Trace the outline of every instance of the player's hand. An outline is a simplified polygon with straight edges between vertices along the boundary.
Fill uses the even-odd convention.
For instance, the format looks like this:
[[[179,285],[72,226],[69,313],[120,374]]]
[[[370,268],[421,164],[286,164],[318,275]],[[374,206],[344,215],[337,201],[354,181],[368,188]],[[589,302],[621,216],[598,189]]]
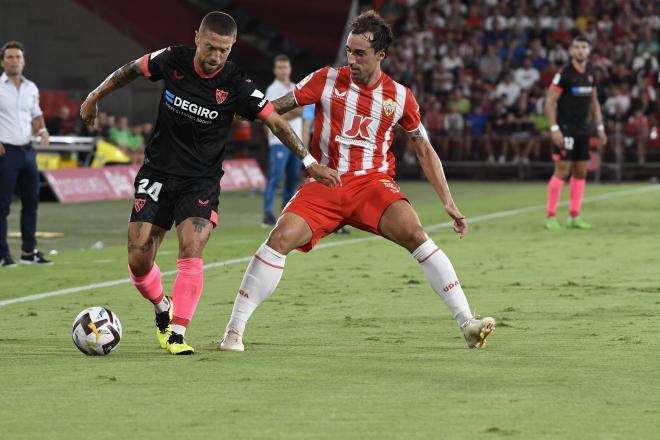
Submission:
[[[558,131],[551,132],[551,137],[553,144],[560,148],[564,148],[564,144],[563,135],[561,131],[562,130],[556,130]]]
[[[307,169],[308,173],[317,181],[322,184],[329,187],[336,187],[341,186],[341,180],[339,175],[337,171],[317,163],[312,163]]]
[[[464,237],[468,230],[468,225],[467,221],[465,217],[456,206],[454,203],[445,205],[445,209],[447,213],[454,221],[453,226],[453,230],[458,234],[461,239]]]
[[[605,146],[607,142],[607,136],[604,130],[603,131],[599,130],[598,129],[598,133],[597,144],[599,148],[601,148]]]
[[[87,125],[94,125],[96,118],[98,112],[97,101],[92,95],[88,95],[88,96],[82,104],[80,110],[80,115],[83,122]]]
[[[0,157],[4,155],[6,151],[5,150],[4,144],[0,143]]]

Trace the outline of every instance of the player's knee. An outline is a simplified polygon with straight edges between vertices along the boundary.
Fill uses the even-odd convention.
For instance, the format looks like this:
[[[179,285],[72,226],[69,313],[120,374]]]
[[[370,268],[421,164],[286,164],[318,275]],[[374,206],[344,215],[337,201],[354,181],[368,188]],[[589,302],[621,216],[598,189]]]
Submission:
[[[132,274],[139,277],[145,275],[150,272],[153,263],[151,258],[146,258],[145,254],[133,253],[129,253],[128,263]]]
[[[282,254],[286,255],[294,248],[292,235],[283,228],[275,228],[270,234],[266,243],[269,247]]]
[[[416,228],[405,231],[400,237],[400,244],[411,252],[416,249],[428,239],[427,235],[421,226]]]
[[[194,258],[201,258],[203,253],[204,245],[205,244],[197,241],[190,242],[180,243],[179,250],[179,259]]]

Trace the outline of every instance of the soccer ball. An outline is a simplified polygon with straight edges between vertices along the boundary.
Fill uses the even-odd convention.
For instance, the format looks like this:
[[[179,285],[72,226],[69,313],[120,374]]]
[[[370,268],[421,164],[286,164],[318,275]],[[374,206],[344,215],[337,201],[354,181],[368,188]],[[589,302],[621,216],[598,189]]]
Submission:
[[[91,307],[84,310],[78,314],[73,323],[72,330],[72,339],[79,350],[87,355],[106,355],[112,352],[117,346],[121,340],[122,330],[121,324],[118,318],[110,309],[102,307]]]

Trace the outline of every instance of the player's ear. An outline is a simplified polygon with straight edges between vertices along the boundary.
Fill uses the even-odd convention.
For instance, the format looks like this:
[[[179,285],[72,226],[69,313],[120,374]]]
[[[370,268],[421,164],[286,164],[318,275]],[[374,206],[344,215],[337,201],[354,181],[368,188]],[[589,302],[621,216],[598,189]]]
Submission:
[[[197,29],[195,32],[194,42],[195,40],[195,46],[199,46],[199,43],[200,35]]]

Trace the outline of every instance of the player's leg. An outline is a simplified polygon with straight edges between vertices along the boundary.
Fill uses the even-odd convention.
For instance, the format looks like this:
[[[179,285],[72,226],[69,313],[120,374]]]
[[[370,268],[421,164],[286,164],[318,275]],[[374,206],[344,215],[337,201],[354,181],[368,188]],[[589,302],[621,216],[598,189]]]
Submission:
[[[564,183],[569,174],[571,161],[562,159],[562,153],[558,147],[553,146],[554,171],[548,183],[547,192],[547,216],[545,224],[546,229],[553,230],[559,230],[560,226],[556,218],[556,213]]]
[[[277,188],[286,165],[286,161],[287,155],[291,153],[284,145],[278,144],[274,144],[269,147],[269,154],[268,173],[266,187],[264,191],[264,217],[263,222],[264,226],[274,225],[275,222],[275,218],[273,214],[273,206]]]
[[[572,162],[571,169],[571,178],[569,182],[569,192],[570,196],[569,213],[569,220],[567,226],[574,229],[590,229],[593,227],[579,216],[581,208],[588,170],[588,161],[584,160],[577,160]]]
[[[341,188],[328,188],[317,182],[306,183],[291,200],[266,241],[257,251],[251,260],[245,273],[234,304],[231,317],[220,345],[221,350],[244,351],[242,337],[248,320],[259,305],[274,292],[282,276],[285,264],[286,256],[290,251],[297,248],[304,252],[308,252],[323,237],[334,232],[343,222],[341,211],[341,195],[347,185],[346,180]]]
[[[420,264],[424,274],[434,291],[438,294],[449,309],[457,323],[461,329],[470,348],[486,348],[485,339],[495,328],[495,322],[492,318],[476,319],[472,315],[467,299],[452,265],[448,258],[425,232],[416,213],[407,200],[398,200],[391,204],[383,213],[377,228],[381,235],[407,249]]]
[[[291,151],[287,150],[288,154],[285,170],[285,181],[282,196],[281,210],[283,211],[289,201],[293,196],[297,188],[300,181],[300,176],[302,167],[302,163]]]
[[[194,316],[203,288],[203,252],[214,226],[210,219],[198,217],[193,217],[186,219],[177,225],[177,234],[179,242],[179,253],[177,263],[178,272],[172,290],[172,299],[175,306],[171,326],[171,332],[167,342],[168,351],[173,354],[181,355],[194,354],[194,349],[186,343],[184,339],[186,330]]]
[[[152,223],[135,221],[129,223],[128,232],[128,271],[133,284],[143,297],[154,305],[156,328],[156,334],[161,348],[165,348],[165,344],[167,340],[172,313],[172,305],[170,299],[165,296],[161,278],[161,271],[155,261],[158,249],[166,233],[166,229]]]
[[[155,311],[156,333],[161,348],[165,348],[168,335],[173,308],[171,301],[165,296],[161,278],[161,270],[155,262],[158,249],[166,233],[171,227],[174,221],[169,196],[169,179],[165,176],[157,175],[143,168],[139,171],[135,181],[135,196],[134,205],[129,218],[128,237],[128,269],[131,280],[142,296],[153,304]]]
[[[305,220],[296,213],[285,213],[279,218],[275,227],[270,233],[266,242],[259,247],[249,263],[241,283],[232,311],[231,317],[220,345],[220,350],[233,351],[244,351],[242,338],[247,322],[258,306],[274,292],[283,274],[287,254],[293,250],[309,243],[312,238],[312,230]]]

